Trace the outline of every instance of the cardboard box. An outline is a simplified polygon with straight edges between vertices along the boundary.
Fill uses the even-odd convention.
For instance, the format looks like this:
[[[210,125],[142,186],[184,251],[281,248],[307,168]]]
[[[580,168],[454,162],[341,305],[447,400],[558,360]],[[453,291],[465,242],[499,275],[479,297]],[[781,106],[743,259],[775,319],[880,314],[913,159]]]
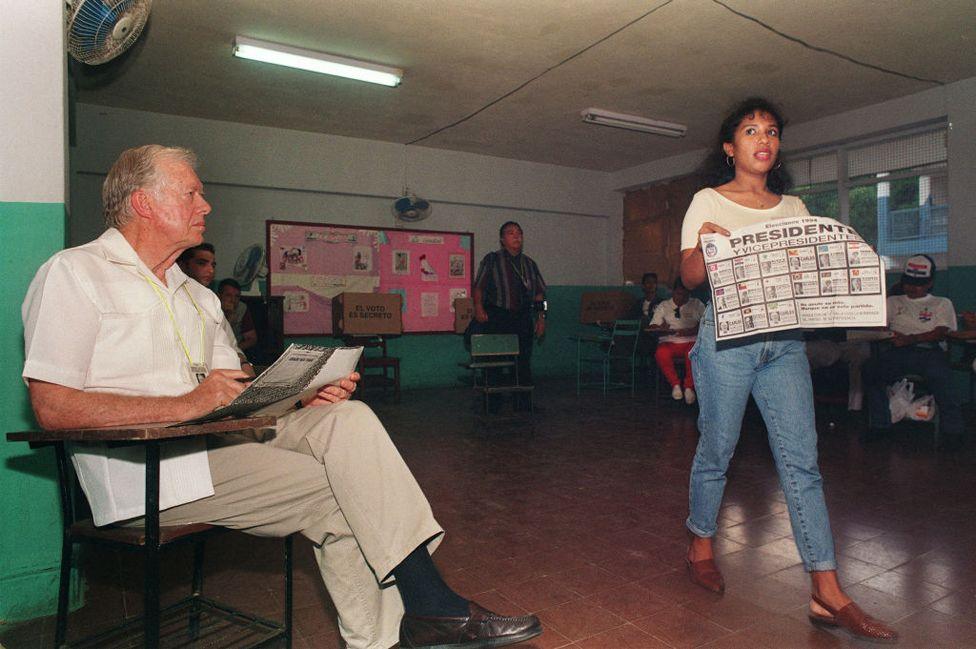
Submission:
[[[473,316],[474,312],[473,299],[469,297],[463,298],[456,298],[453,303],[454,313],[454,331],[458,334],[463,334],[467,328]]]
[[[402,295],[394,293],[362,293],[344,292],[332,299],[333,335],[359,335],[398,334],[402,333]]]
[[[612,322],[618,319],[625,319],[632,314],[636,300],[634,295],[625,291],[607,291],[603,292],[593,292],[583,293],[581,297],[580,314],[580,322],[584,324],[593,324],[599,322]]]

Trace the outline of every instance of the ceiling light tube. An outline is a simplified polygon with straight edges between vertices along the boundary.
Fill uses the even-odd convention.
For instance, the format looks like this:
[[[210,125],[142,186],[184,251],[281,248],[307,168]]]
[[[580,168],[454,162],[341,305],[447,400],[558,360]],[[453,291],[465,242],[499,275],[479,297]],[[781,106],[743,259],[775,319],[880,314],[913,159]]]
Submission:
[[[676,138],[683,137],[687,131],[687,127],[681,124],[659,120],[650,119],[636,116],[612,112],[596,108],[589,108],[580,112],[583,122],[624,129],[639,131]]]
[[[235,40],[234,55],[238,57],[315,72],[374,83],[391,87],[399,86],[404,70],[289,46],[254,39],[238,35]]]

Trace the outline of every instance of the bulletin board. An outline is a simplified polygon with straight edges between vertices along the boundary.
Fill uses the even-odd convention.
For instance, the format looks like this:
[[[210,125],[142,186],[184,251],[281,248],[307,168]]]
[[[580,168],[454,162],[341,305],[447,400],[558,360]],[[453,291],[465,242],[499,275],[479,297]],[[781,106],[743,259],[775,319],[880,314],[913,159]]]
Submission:
[[[473,278],[473,233],[399,229],[387,229],[358,226],[267,220],[268,292],[284,298],[284,329],[287,336],[332,334],[332,297],[344,292],[399,293],[403,298],[403,329],[405,333],[452,333],[454,328],[453,302],[457,297],[470,297]]]

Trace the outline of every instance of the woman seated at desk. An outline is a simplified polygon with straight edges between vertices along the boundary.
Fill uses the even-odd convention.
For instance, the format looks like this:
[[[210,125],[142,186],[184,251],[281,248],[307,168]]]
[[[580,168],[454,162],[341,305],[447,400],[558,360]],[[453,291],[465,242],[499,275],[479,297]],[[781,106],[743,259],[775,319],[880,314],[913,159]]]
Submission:
[[[688,355],[696,340],[699,324],[705,309],[704,305],[700,300],[690,297],[690,292],[679,279],[675,281],[671,298],[662,302],[655,308],[648,331],[657,331],[663,333],[655,352],[655,360],[660,370],[672,387],[672,399],[677,400],[684,399],[687,404],[695,403],[696,397],[690,361]],[[683,359],[685,364],[684,381],[683,389],[674,367],[675,358]]]

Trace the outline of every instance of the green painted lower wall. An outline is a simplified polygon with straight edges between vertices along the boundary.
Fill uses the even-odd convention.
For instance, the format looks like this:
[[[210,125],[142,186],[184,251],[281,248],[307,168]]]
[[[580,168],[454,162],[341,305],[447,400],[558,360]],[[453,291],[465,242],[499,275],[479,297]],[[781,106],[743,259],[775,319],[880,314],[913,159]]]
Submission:
[[[935,284],[933,288],[933,294],[949,297],[953,302],[957,312],[965,310],[976,310],[976,266],[962,266],[960,267],[953,267],[947,271],[937,271]]]
[[[401,384],[404,389],[451,386],[467,382],[471,377],[457,364],[468,359],[461,337],[453,334],[431,335],[407,335],[389,340],[388,353],[401,359]],[[575,376],[576,346],[570,337],[587,328],[579,324],[579,306],[583,292],[619,290],[619,287],[595,286],[550,286],[547,292],[550,308],[546,335],[541,343],[537,343],[533,353],[533,372],[536,377],[563,378]],[[957,310],[976,309],[976,266],[965,266],[937,272],[933,293],[952,298]],[[327,345],[342,344],[337,339],[329,337],[307,338],[290,338],[286,342]],[[898,281],[900,273],[888,273],[888,286]],[[638,287],[628,287],[637,296],[641,295]],[[708,297],[695,293],[704,300]]]
[[[55,610],[60,552],[60,514],[52,452],[33,452],[26,444],[0,441],[0,604],[0,621],[16,621],[49,614]],[[0,433],[29,429],[34,426],[26,391],[20,376],[23,365],[23,330],[19,311],[28,285],[38,267],[53,253],[64,246],[65,215],[64,204],[0,202],[0,215],[5,241],[0,261],[0,361]]]

